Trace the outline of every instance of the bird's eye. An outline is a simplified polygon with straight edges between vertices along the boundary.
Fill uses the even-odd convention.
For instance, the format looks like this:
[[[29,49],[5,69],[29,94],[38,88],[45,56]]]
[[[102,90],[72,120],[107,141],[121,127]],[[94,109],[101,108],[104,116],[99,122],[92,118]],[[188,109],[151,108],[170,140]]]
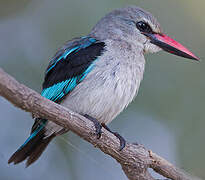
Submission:
[[[146,23],[142,21],[139,22],[138,23],[137,21],[136,26],[139,31],[149,33],[153,32],[150,26]]]

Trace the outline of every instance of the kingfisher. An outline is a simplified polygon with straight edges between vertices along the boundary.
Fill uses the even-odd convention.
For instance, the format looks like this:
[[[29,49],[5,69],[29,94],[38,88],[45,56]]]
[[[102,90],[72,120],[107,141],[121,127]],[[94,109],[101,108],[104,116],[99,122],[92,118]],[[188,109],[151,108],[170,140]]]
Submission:
[[[107,126],[120,112],[122,112],[135,97],[139,89],[140,83],[143,78],[145,66],[145,61],[144,54],[149,53],[155,53],[161,50],[186,58],[196,60],[200,59],[182,45],[177,42],[163,33],[159,23],[150,13],[136,6],[130,6],[114,10],[101,19],[93,28],[87,36],[72,39],[64,44],[51,59],[49,64],[46,70],[41,95],[46,98],[84,116],[93,122],[95,126],[97,138],[100,138],[101,132],[101,128],[104,127],[120,139],[120,151],[127,145],[125,139],[116,132],[111,131]],[[35,118],[35,122],[32,127],[30,135],[24,143],[10,158],[7,162],[17,164],[25,160],[27,167],[36,161],[54,137],[61,135],[69,131],[69,129],[66,129],[46,119],[40,118]]]

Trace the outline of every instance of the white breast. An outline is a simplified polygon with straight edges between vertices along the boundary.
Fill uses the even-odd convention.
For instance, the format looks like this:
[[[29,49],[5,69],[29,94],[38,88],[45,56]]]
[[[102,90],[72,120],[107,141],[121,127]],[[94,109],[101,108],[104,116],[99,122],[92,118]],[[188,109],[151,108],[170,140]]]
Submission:
[[[141,81],[143,76],[144,68],[145,63],[143,54],[135,52],[131,46],[123,43],[108,41],[105,53],[95,61],[95,65],[93,69],[87,76],[65,99],[61,104],[80,114],[87,114],[95,118],[100,122],[108,123],[114,119],[134,98],[138,90]]]

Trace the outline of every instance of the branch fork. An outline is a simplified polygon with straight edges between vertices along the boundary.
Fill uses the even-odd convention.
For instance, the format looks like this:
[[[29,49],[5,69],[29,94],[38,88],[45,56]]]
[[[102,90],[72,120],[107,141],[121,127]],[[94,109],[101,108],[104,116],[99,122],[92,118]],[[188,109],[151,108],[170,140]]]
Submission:
[[[100,139],[96,139],[94,124],[84,117],[68,109],[45,98],[33,90],[18,82],[12,77],[5,72],[0,68],[0,95],[17,107],[23,110],[47,119],[63,127],[67,128],[75,133],[85,140],[90,143],[95,147],[100,149],[104,153],[109,155],[117,161],[121,166],[124,172],[129,180],[155,180],[148,171],[149,168],[151,168],[158,173],[163,176],[170,179],[175,180],[199,180],[198,178],[194,178],[173,166],[173,165],[150,150],[147,150],[143,145],[133,144],[127,143],[125,148],[121,151],[119,151],[119,140],[112,134],[106,130],[107,129],[102,128],[102,134]]]

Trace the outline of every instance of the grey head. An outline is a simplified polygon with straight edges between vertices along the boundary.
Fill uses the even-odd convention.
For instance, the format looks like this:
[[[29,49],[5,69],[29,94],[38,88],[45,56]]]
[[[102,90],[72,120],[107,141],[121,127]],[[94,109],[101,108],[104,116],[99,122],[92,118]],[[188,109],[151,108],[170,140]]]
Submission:
[[[177,42],[166,35],[162,33],[160,25],[154,16],[150,13],[136,6],[130,6],[123,8],[114,10],[101,19],[94,27],[91,32],[90,35],[102,41],[109,39],[125,41],[128,43],[133,44],[137,47],[136,51],[139,53],[143,52],[144,53],[152,53],[160,51],[162,49],[170,53],[190,59],[198,60],[200,59],[196,56],[186,48]]]
[[[137,23],[144,22],[149,26],[150,30],[157,33],[161,33],[161,30],[160,25],[154,17],[148,12],[136,6],[130,6],[123,8],[114,10],[101,19],[95,26],[90,33],[101,40],[110,39],[120,39],[128,42],[129,43],[134,43],[137,47],[141,49],[141,47],[144,52],[157,52],[161,49],[159,47],[151,43],[150,44],[150,40],[147,36],[143,35],[137,26]]]

